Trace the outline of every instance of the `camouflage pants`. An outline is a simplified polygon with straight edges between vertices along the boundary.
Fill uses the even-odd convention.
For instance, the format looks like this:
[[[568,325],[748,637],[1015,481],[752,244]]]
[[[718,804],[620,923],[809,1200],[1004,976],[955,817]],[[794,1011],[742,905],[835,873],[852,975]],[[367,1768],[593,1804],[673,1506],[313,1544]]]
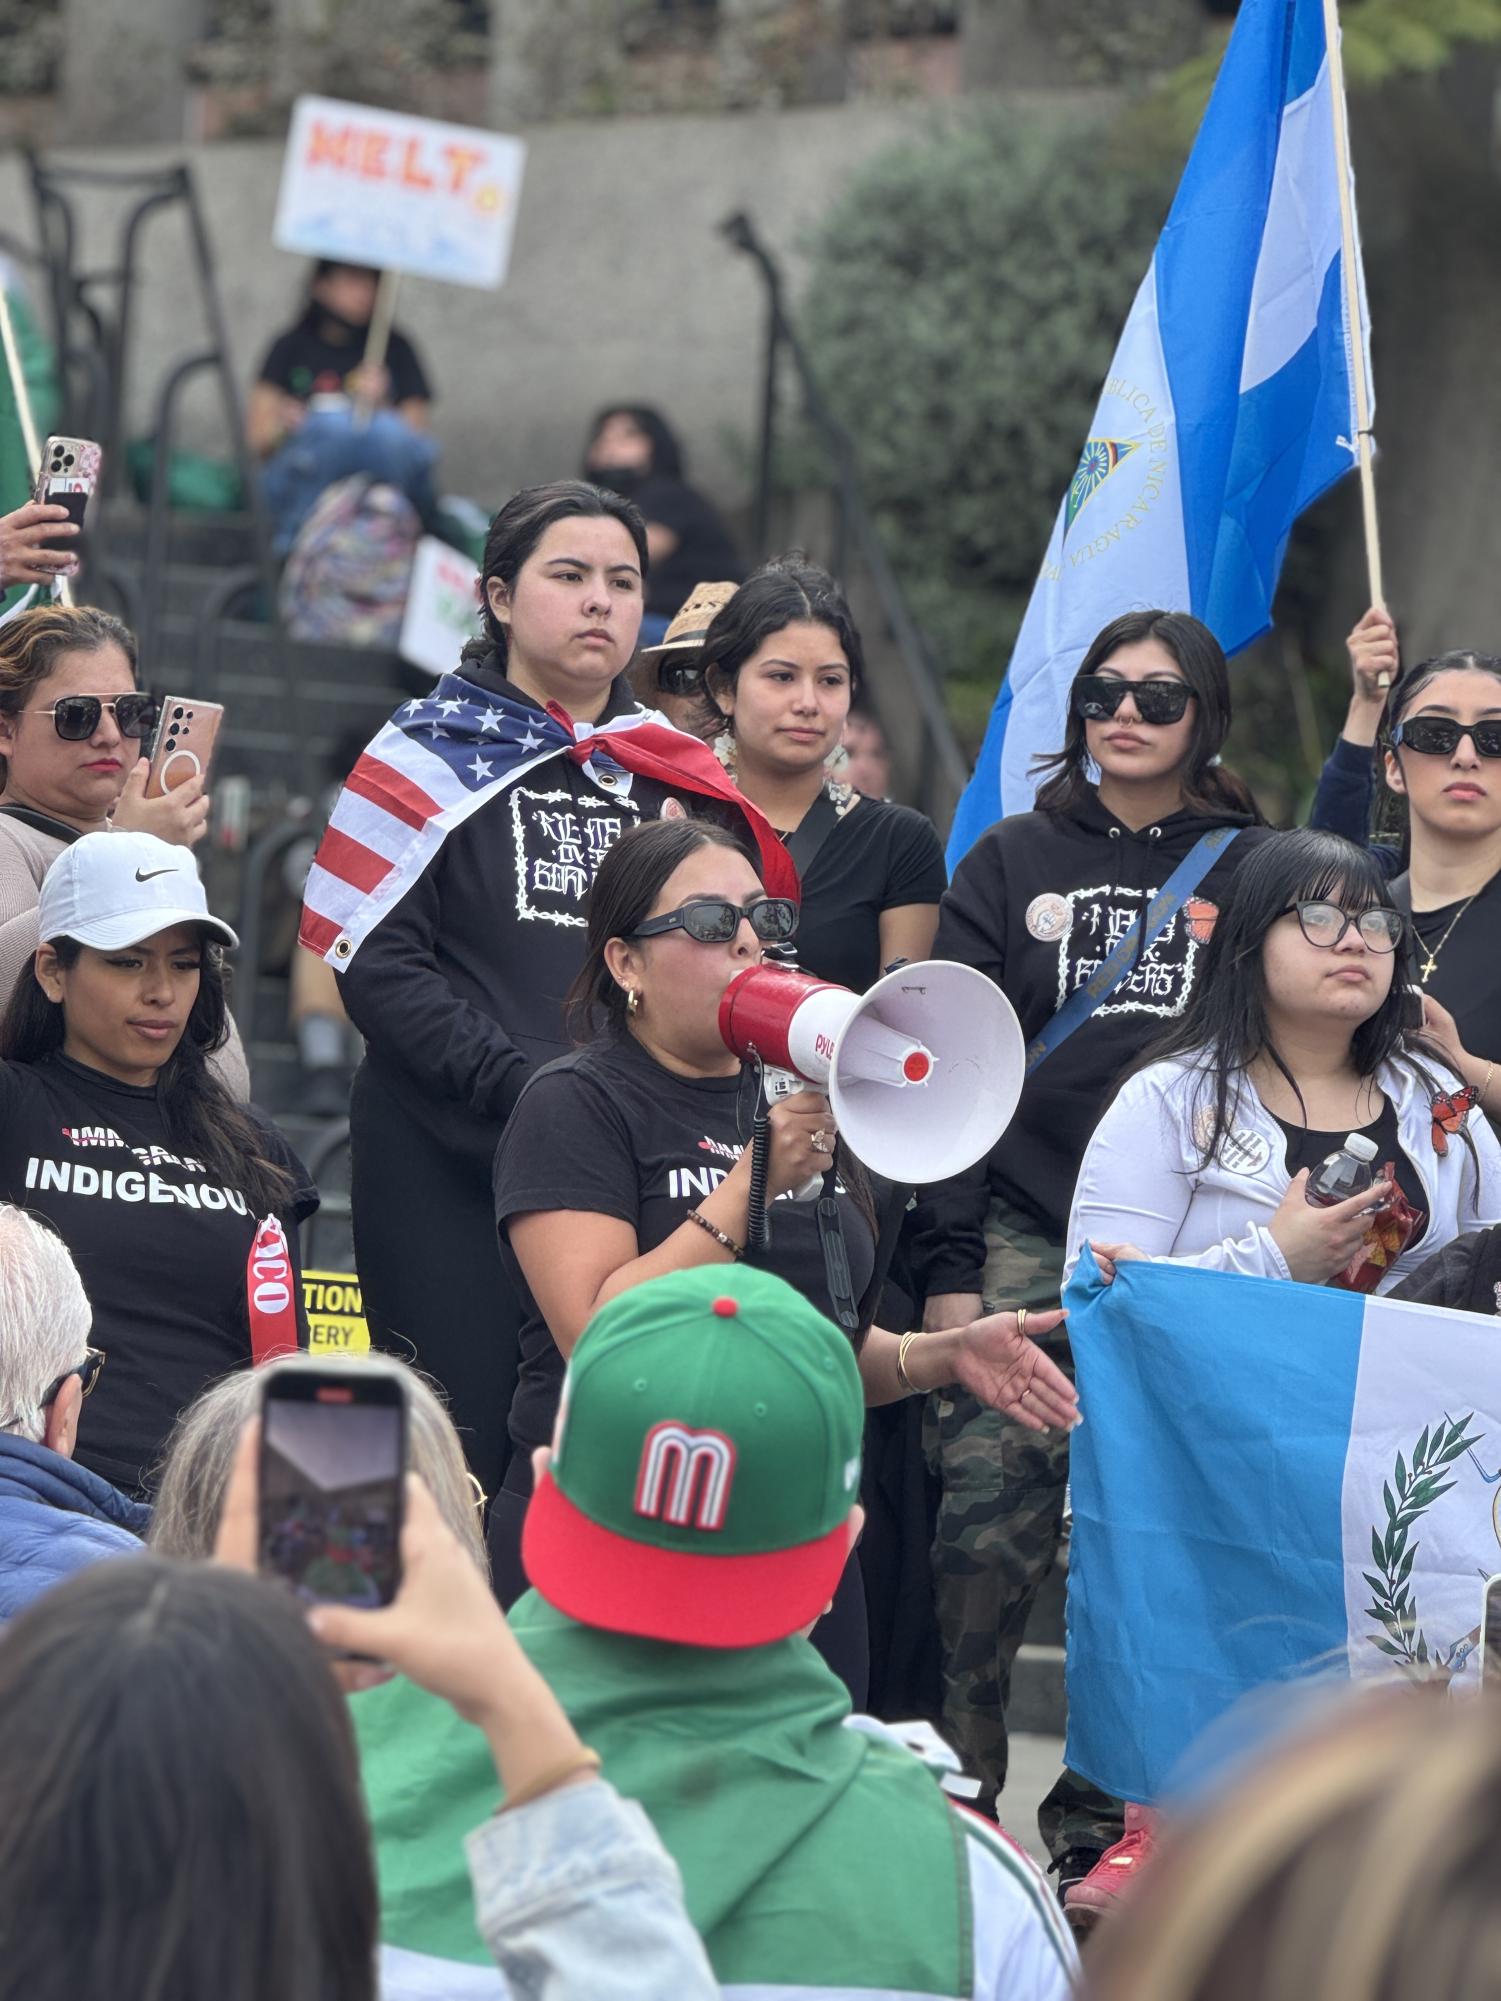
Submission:
[[[925,1415],[923,1447],[943,1488],[933,1550],[935,1596],[943,1653],[944,1727],[969,1769],[983,1781],[978,1805],[989,1810],[1005,1781],[1008,1758],[1006,1711],[1013,1665],[1036,1595],[1054,1565],[1061,1537],[1068,1472],[1068,1440],[1064,1434],[1031,1432],[959,1390],[932,1394]],[[1021,1226],[1018,1218],[993,1208],[988,1220],[984,1296],[987,1310],[1057,1306],[1063,1250]],[[1123,1826],[1120,1804],[1067,1771],[1038,1810],[1042,1840],[1056,1860],[1072,1848],[1101,1849],[1118,1838]],[[1061,1367],[1073,1373],[1066,1338],[1050,1338],[1042,1344]]]

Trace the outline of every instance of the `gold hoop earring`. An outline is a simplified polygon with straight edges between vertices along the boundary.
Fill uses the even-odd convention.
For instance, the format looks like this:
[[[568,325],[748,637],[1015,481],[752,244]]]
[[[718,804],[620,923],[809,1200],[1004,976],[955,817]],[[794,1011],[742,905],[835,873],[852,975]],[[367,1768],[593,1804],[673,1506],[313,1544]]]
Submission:
[[[640,997],[637,989],[626,989],[625,1011],[628,1017],[635,1018],[639,1014],[640,1004]]]

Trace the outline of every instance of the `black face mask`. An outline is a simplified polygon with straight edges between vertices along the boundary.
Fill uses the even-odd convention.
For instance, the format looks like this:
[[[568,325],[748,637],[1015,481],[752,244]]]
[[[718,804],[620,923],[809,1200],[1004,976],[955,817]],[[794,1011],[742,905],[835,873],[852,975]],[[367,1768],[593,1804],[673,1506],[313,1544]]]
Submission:
[[[326,337],[330,331],[344,341],[363,344],[369,333],[369,323],[352,321],[317,300],[312,300],[311,309]]]
[[[636,466],[607,465],[590,467],[588,478],[595,484],[614,492],[623,497],[628,497],[640,487],[649,475],[649,468]]]

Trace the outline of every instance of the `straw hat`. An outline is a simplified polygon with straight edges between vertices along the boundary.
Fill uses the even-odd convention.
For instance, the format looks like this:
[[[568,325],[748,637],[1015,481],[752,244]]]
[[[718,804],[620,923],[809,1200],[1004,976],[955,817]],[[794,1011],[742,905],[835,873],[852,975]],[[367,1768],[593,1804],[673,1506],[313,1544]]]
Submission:
[[[656,645],[640,649],[641,657],[645,658],[669,652],[695,650],[704,644],[710,623],[736,593],[738,586],[731,582],[699,583],[669,624],[662,641]]]

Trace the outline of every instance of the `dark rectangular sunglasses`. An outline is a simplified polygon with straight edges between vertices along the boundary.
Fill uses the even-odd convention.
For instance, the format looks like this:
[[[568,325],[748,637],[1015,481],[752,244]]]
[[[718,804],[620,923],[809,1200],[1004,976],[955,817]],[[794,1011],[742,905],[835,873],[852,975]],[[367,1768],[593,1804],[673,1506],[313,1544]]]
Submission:
[[[658,686],[665,692],[681,697],[698,695],[704,693],[704,675],[702,666],[696,661],[674,663],[664,659],[658,669]]]
[[[1132,696],[1140,719],[1147,724],[1172,724],[1182,719],[1193,693],[1186,683],[1173,680],[1128,681],[1116,676],[1081,675],[1072,683],[1071,698],[1074,713],[1087,720],[1104,720],[1115,716],[1128,692]]]
[[[51,714],[58,737],[66,741],[87,741],[98,728],[104,708],[111,710],[122,735],[137,740],[145,738],[154,729],[159,711],[158,698],[148,693],[131,693],[115,698],[103,698],[92,695],[63,696],[49,708],[31,711],[40,714]]]
[[[1425,755],[1452,755],[1462,737],[1466,735],[1470,737],[1479,756],[1489,759],[1501,757],[1501,719],[1485,720],[1471,725],[1463,724],[1455,719],[1432,716],[1418,716],[1401,721],[1391,731],[1391,743]]]
[[[722,944],[733,940],[743,919],[749,921],[758,939],[765,943],[785,942],[795,935],[799,907],[790,899],[764,896],[750,899],[743,907],[723,898],[701,898],[663,915],[645,920],[636,927],[633,936],[640,938],[656,936],[681,928],[696,942]]]

